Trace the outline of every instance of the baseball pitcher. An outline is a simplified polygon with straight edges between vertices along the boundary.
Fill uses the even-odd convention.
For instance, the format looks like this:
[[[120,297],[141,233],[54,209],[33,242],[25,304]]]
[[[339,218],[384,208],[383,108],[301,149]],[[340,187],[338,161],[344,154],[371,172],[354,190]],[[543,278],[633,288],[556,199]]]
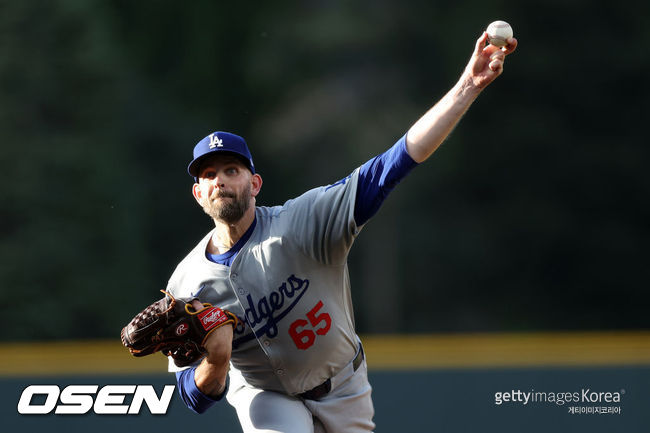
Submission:
[[[244,432],[330,432],[368,432],[374,429],[371,393],[363,347],[355,331],[346,258],[355,239],[395,186],[415,167],[422,163],[437,149],[481,91],[502,73],[505,57],[516,49],[517,41],[511,37],[503,49],[488,44],[486,32],[477,41],[472,57],[456,85],[390,148],[354,170],[349,176],[328,186],[316,188],[275,208],[256,206],[255,200],[263,185],[245,140],[237,135],[217,130],[196,144],[188,171],[195,180],[192,195],[216,225],[176,267],[165,291],[165,297],[138,315],[122,332],[122,340],[136,357],[159,351],[170,357],[169,369],[176,374],[179,393],[189,408],[200,414],[224,397],[236,410]]]

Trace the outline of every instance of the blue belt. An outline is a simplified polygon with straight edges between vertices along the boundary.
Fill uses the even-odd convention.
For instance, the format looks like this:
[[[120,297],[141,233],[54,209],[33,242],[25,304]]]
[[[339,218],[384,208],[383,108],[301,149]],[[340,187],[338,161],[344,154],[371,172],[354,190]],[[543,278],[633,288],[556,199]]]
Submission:
[[[314,400],[318,400],[322,398],[326,395],[331,391],[331,379],[327,379],[326,381],[312,389],[302,393],[297,396],[303,399]],[[364,354],[362,346],[359,346],[359,349],[355,357],[352,361],[353,370],[357,371],[361,364],[364,358]]]

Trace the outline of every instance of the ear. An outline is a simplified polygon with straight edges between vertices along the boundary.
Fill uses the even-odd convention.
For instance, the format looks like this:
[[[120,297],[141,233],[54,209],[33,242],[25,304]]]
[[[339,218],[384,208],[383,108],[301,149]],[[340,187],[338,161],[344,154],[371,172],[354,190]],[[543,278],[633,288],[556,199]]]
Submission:
[[[194,183],[192,187],[192,193],[196,201],[200,204],[201,204],[202,194],[201,185],[200,187],[199,183]]]
[[[259,193],[261,189],[263,181],[261,176],[258,174],[254,174],[251,178],[251,186],[252,184],[251,192],[252,197],[256,197]]]

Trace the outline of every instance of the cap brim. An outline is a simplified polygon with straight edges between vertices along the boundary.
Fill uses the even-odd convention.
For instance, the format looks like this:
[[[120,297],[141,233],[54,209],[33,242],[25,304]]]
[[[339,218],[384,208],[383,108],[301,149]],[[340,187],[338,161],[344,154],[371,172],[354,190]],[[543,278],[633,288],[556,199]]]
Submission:
[[[209,157],[213,156],[217,154],[222,155],[230,155],[234,156],[247,168],[254,174],[254,169],[250,166],[250,162],[248,161],[246,157],[236,152],[229,151],[225,150],[220,150],[207,153],[193,160],[188,166],[188,172],[193,178],[198,178],[201,164]]]

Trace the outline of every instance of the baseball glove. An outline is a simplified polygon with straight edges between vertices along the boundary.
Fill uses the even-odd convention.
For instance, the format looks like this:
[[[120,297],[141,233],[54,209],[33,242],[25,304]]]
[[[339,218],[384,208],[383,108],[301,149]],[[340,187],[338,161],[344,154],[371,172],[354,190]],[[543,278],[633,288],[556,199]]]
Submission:
[[[191,303],[196,299],[174,298],[170,293],[161,290],[166,296],[150,305],[134,317],[129,324],[122,329],[121,338],[123,345],[128,348],[131,354],[137,357],[145,356],[159,351],[166,356],[171,356],[177,366],[182,367],[192,364],[205,355],[204,343],[211,332],[227,324],[237,325],[237,317],[232,313],[207,303],[202,303],[203,308],[197,311]]]

